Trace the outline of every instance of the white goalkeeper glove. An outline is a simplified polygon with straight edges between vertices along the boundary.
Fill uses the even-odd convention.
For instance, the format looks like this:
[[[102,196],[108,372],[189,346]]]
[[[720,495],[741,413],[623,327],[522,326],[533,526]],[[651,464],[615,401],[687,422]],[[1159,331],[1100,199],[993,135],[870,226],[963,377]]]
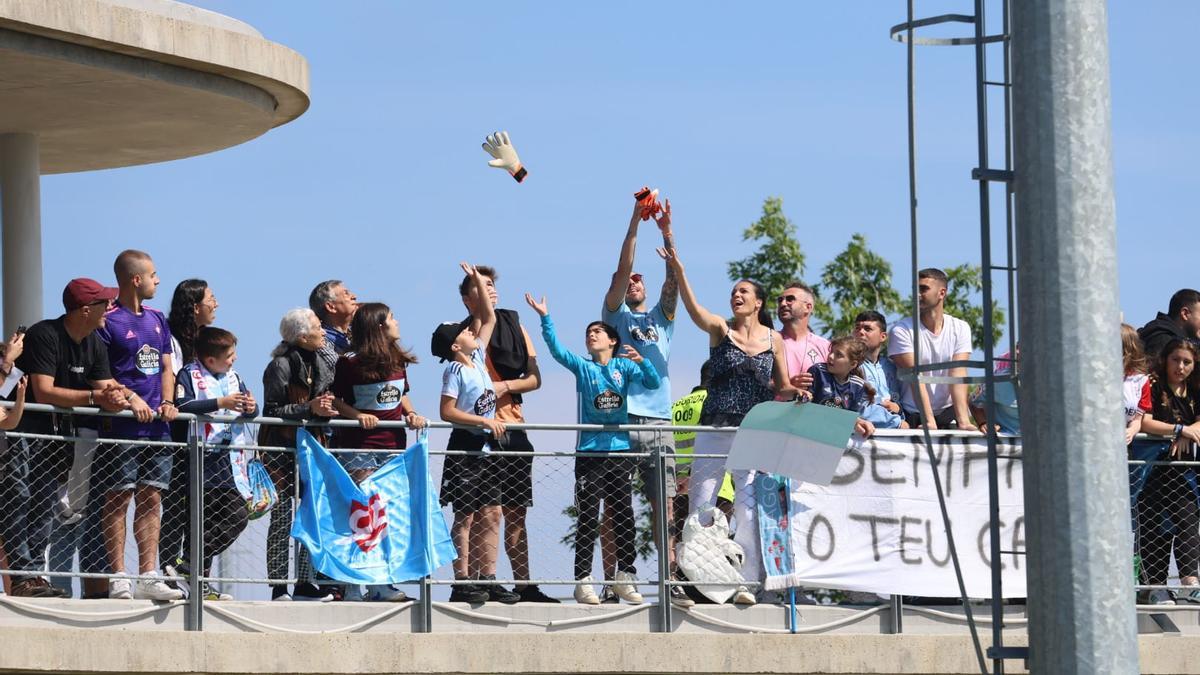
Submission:
[[[519,182],[523,181],[527,174],[526,170],[522,165],[506,131],[497,131],[486,138],[486,142],[482,144],[483,149],[494,158],[488,162],[489,166],[506,170]]]

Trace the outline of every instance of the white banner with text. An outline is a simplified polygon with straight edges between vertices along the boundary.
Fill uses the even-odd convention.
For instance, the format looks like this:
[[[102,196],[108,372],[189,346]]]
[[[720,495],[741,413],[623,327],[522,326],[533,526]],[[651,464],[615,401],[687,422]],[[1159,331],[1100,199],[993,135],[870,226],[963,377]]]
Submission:
[[[933,478],[933,469],[921,435],[854,439],[841,460],[832,483],[828,487],[794,481],[787,510],[787,543],[765,554],[790,556],[791,565],[784,560],[769,560],[766,569],[785,572],[767,576],[767,589],[802,586],[931,597],[957,597],[959,592]],[[982,436],[934,435],[933,450],[968,595],[976,599],[992,596],[986,440]],[[1017,438],[1000,438],[998,448],[999,508],[1003,597],[1024,597],[1026,592],[1021,443]]]

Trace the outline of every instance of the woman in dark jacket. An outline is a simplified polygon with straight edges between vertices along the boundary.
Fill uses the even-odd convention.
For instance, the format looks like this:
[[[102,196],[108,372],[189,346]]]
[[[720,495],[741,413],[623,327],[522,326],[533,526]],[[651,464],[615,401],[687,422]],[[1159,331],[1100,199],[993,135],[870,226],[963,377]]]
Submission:
[[[281,320],[279,329],[282,340],[272,353],[272,359],[263,373],[264,397],[263,415],[298,421],[318,421],[336,416],[329,389],[333,379],[333,370],[315,353],[325,345],[325,334],[316,315],[310,309],[298,308],[287,311]],[[270,579],[287,578],[294,489],[295,459],[293,452],[264,452],[264,463],[277,487],[280,501],[271,512],[266,551],[267,574]],[[322,591],[306,579],[311,577],[307,553],[301,549],[297,562],[298,578],[302,580],[289,596],[286,584],[272,585],[272,600],[304,600],[327,601],[333,599],[333,594]],[[262,425],[259,437],[259,445],[295,447],[296,427]],[[320,440],[323,436],[322,429],[309,427],[309,431]]]

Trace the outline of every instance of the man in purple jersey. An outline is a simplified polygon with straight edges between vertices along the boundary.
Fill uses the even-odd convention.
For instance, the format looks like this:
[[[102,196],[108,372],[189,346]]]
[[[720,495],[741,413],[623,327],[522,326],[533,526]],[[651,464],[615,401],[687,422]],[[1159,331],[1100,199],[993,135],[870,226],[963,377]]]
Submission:
[[[171,336],[166,317],[161,312],[144,306],[142,301],[153,298],[160,281],[150,255],[136,250],[124,250],[113,264],[120,294],[98,334],[106,346],[114,379],[128,389],[130,408],[136,419],[112,418],[110,436],[131,441],[99,450],[97,479],[105,490],[100,522],[112,572],[123,575],[126,534],[126,516],[130,503],[136,497],[133,525],[139,556],[139,574],[157,576],[161,491],[169,486],[173,460],[172,448],[150,444],[170,440],[168,423],[175,418]],[[183,592],[158,579],[140,579],[135,584],[127,579],[110,579],[108,597],[118,599],[146,598],[156,600],[182,599]]]

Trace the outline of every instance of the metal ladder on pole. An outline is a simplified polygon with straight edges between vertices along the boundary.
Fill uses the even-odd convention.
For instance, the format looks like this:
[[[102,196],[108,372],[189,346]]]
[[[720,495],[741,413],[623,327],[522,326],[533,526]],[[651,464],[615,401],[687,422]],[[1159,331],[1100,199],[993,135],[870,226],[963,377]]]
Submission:
[[[974,46],[978,160],[970,175],[978,184],[980,217],[984,360],[920,364],[920,340],[914,340],[914,368],[902,374],[920,398],[923,394],[922,383],[983,383],[985,400],[989,503],[991,579],[992,645],[986,652],[995,673],[1003,673],[1006,659],[1026,659],[1029,651],[1024,647],[1006,647],[1003,642],[1004,606],[1002,589],[1001,556],[1024,553],[1000,550],[999,479],[995,407],[995,383],[1002,381],[1017,381],[1017,350],[1013,203],[1012,102],[1009,0],[1001,0],[1002,32],[988,35],[986,0],[974,0],[974,14],[948,14],[919,19],[914,17],[914,0],[907,0],[907,21],[891,28],[891,38],[906,44],[911,247],[914,331],[919,331],[918,280],[919,261],[916,172],[915,91],[915,47],[919,45],[949,46],[966,45]],[[994,286],[992,274],[1004,272],[1008,303],[1009,369],[997,375],[993,329]],[[1003,102],[1003,166],[993,168],[989,154],[991,133],[988,117],[989,89],[1000,88]],[[941,486],[935,469],[934,480],[954,558],[955,569],[981,672],[988,672],[954,547]],[[1004,239],[1002,264],[996,264],[993,255],[992,199],[994,185],[1003,188]],[[969,23],[975,28],[971,37],[933,38],[915,36],[917,28],[954,23]],[[1000,79],[989,79],[987,45],[1001,43],[1002,72]],[[931,377],[923,373],[950,368],[982,368],[983,376],[953,377]],[[926,430],[926,446],[934,467],[930,436]]]

